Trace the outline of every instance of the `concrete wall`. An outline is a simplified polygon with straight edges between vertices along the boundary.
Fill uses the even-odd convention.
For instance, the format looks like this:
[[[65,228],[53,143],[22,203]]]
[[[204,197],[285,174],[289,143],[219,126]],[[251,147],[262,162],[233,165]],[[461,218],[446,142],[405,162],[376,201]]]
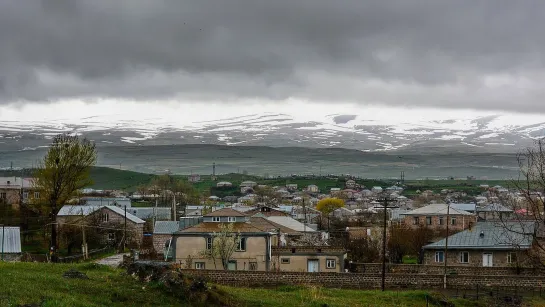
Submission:
[[[156,252],[156,253],[160,254],[164,254],[164,251],[165,243],[173,236],[169,234],[153,234],[153,245]]]

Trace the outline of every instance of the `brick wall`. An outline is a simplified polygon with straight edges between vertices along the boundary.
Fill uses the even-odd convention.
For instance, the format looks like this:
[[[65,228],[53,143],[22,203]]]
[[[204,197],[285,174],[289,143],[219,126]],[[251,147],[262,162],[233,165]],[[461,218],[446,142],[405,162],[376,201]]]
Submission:
[[[334,288],[371,289],[381,287],[381,274],[340,273],[312,273],[294,272],[224,271],[200,270],[182,270],[194,276],[202,276],[216,283],[244,287],[252,287],[286,285],[317,285]],[[475,275],[452,275],[448,277],[448,285],[452,288],[465,288],[472,289],[477,285],[485,287],[531,287],[536,288],[545,286],[545,276],[530,276],[498,275],[492,276],[473,274]],[[386,287],[391,288],[430,289],[443,287],[443,275],[439,274],[387,274],[385,279]]]
[[[403,223],[408,226],[412,228],[417,228],[423,226],[437,231],[442,230],[446,230],[447,216],[442,216],[443,220],[442,226],[439,221],[440,220],[440,216],[431,215],[431,225],[428,225],[426,221],[426,215],[416,216],[412,215],[408,215],[403,219]],[[476,216],[472,215],[458,215],[450,214],[448,219],[449,227],[449,231],[455,232],[464,230],[468,228],[470,223],[475,226],[476,220]],[[418,222],[415,226],[414,222],[415,217],[419,218]],[[456,219],[455,225],[452,225],[451,222],[452,218]]]
[[[155,251],[159,254],[163,254],[164,253],[165,243],[172,238],[172,235],[168,234],[153,234],[153,243]]]

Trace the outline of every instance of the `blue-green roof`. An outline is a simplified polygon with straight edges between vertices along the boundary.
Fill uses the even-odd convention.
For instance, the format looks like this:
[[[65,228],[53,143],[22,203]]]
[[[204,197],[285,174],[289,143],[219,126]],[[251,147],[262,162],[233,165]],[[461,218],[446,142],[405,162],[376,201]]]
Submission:
[[[495,249],[499,250],[522,249],[527,249],[531,247],[533,240],[533,235],[535,226],[535,222],[479,222],[469,230],[465,230],[448,237],[448,249]],[[424,249],[445,249],[445,238],[440,241],[424,246]]]

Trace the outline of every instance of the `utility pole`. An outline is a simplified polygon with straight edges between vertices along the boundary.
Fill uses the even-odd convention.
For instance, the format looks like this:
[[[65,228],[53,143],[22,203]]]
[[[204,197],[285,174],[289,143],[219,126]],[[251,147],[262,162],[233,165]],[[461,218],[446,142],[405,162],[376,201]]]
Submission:
[[[386,263],[386,257],[387,227],[387,214],[388,204],[389,200],[387,195],[384,198],[379,201],[383,203],[384,214],[383,221],[383,229],[382,256],[382,266],[381,287],[381,291],[385,291],[385,285]]]
[[[86,236],[83,210],[81,210],[81,220],[82,236],[82,252],[84,260],[88,259],[88,252],[86,240]]]
[[[447,204],[447,208],[446,235],[445,241],[444,258],[444,289],[447,289],[447,252],[448,246],[449,226],[449,218],[450,204]]]
[[[172,217],[172,221],[176,221],[176,205],[175,194],[173,194],[173,198],[171,210]]]
[[[124,209],[125,209],[124,216],[124,227],[123,244],[123,253],[125,250],[126,240],[126,236],[127,220],[127,209],[125,204]]]
[[[1,258],[0,260],[3,261],[4,259],[4,250],[5,234],[5,226],[6,225],[2,224],[2,240],[1,245],[2,243],[1,252]]]
[[[307,218],[306,211],[305,198],[303,198],[302,201],[304,217],[304,234],[306,234],[306,228]]]

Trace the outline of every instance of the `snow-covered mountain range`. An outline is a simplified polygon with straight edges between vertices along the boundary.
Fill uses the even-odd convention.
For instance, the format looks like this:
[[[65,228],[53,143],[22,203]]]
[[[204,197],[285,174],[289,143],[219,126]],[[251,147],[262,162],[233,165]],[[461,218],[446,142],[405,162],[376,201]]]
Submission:
[[[79,133],[95,141],[100,146],[198,144],[243,145],[285,147],[292,146],[318,148],[336,147],[374,152],[381,152],[433,150],[482,152],[514,152],[532,144],[535,139],[545,136],[545,115],[495,114],[448,112],[436,113],[417,110],[372,109],[352,110],[348,112],[303,112],[299,109],[295,112],[260,112],[253,107],[235,114],[224,114],[220,112],[210,115],[199,117],[193,112],[154,115],[146,114],[124,114],[81,116],[43,120],[11,120],[4,118],[0,122],[0,151],[33,150],[47,145],[55,134],[63,132]]]

